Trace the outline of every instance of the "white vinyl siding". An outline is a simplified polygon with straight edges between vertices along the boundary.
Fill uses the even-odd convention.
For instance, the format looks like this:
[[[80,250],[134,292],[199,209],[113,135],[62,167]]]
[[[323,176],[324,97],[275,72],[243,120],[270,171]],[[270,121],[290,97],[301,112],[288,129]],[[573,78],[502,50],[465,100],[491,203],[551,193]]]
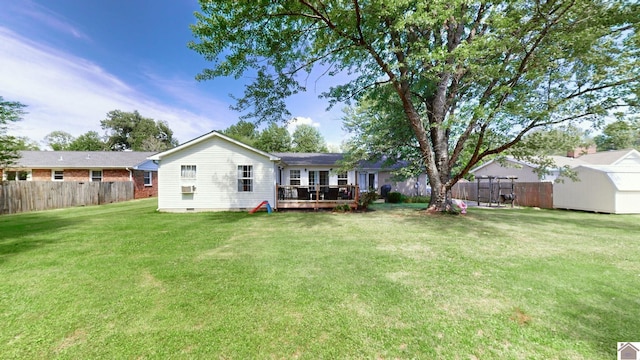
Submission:
[[[266,156],[217,137],[205,141],[200,142],[164,157],[159,161],[158,178],[158,205],[160,210],[167,211],[185,211],[191,208],[195,211],[216,210],[235,210],[252,209],[264,200],[268,200],[273,207],[275,203],[275,189],[277,165]],[[238,166],[251,164],[252,191],[238,191]],[[187,184],[180,176],[183,165],[194,165],[197,169],[197,179]],[[197,191],[192,194],[182,194],[181,186],[192,185],[197,187]]]

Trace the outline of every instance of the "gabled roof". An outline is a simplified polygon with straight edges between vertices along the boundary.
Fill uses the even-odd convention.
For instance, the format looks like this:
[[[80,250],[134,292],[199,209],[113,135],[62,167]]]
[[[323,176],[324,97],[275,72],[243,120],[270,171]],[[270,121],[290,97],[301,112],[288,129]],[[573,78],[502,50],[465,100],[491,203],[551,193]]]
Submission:
[[[292,166],[336,166],[338,162],[344,158],[344,154],[340,153],[294,153],[288,152],[282,153],[278,152],[273,154],[277,156],[287,165]]]
[[[273,161],[277,161],[281,159],[276,156],[260,150],[238,141],[220,133],[216,131],[211,131],[211,132],[186,142],[176,147],[166,151],[154,155],[147,158],[150,160],[160,160],[164,157],[181,151],[184,149],[209,140],[211,139],[218,138],[236,145],[266,157]]]
[[[616,165],[628,159],[638,159],[638,164],[640,164],[640,152],[633,149],[624,150],[606,151],[583,155],[579,157],[575,158],[563,156],[550,156],[558,169],[566,166],[573,168],[582,165]],[[518,165],[534,168],[538,168],[540,166],[524,161],[518,160],[508,155],[505,160]],[[470,172],[473,173],[497,161],[494,159],[471,170]]]
[[[640,152],[634,149],[626,149],[624,150],[617,150],[598,152],[591,154],[583,155],[578,158],[588,164],[599,165],[615,165],[628,158],[635,158],[640,159]]]
[[[37,168],[42,169],[63,168],[67,169],[114,168],[133,168],[140,164],[144,163],[154,152],[114,151],[20,151],[20,157],[12,167],[21,168]]]

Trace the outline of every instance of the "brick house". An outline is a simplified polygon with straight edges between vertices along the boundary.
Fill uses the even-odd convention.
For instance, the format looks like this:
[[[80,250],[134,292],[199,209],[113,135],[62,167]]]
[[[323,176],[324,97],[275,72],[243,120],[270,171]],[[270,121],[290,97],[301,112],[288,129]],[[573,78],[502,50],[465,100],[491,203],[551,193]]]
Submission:
[[[146,158],[156,153],[152,152],[138,152],[126,151],[122,152],[106,151],[21,151],[19,159],[10,167],[0,170],[0,176],[3,181],[62,181],[89,182],[100,181],[105,182],[130,181],[134,182],[134,199],[157,196],[158,183],[157,176],[157,165]]]

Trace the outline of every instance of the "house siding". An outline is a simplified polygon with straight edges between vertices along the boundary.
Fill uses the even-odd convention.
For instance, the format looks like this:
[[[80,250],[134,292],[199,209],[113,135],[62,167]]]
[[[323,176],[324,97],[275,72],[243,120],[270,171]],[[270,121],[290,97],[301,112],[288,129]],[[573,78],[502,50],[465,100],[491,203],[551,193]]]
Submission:
[[[158,206],[160,211],[182,211],[243,210],[256,207],[260,202],[266,200],[275,205],[275,189],[277,166],[265,156],[220,138],[215,137],[205,141],[197,143],[180,151],[163,157],[159,163],[158,176],[160,180],[158,186],[159,202]],[[237,188],[237,169],[238,165],[253,165],[253,192],[239,192]],[[181,165],[196,165],[196,179],[192,181],[181,180]],[[195,186],[196,190],[193,194],[183,194],[180,186]]]
[[[428,195],[426,189],[428,182],[426,174],[422,174],[418,177],[410,178],[403,181],[394,181],[392,172],[382,171],[378,173],[378,182],[379,186],[377,190],[380,190],[381,187],[385,185],[391,185],[393,192],[399,192],[407,196],[423,196]]]

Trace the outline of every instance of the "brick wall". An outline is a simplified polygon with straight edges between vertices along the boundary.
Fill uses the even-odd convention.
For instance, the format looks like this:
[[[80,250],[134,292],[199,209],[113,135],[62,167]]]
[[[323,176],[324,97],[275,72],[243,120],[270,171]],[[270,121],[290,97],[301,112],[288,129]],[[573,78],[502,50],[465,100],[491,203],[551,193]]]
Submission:
[[[152,172],[152,186],[144,186],[144,171],[138,170],[132,170],[132,175],[127,169],[102,169],[102,182],[113,182],[130,181],[130,176],[132,176],[134,184],[134,195],[136,199],[151,197],[156,197],[158,192],[158,181],[157,172]],[[64,181],[90,182],[90,169],[64,169]],[[32,169],[32,181],[52,181],[52,169]],[[2,169],[0,169],[0,180],[2,177]]]
[[[138,170],[133,170],[134,188],[134,195],[135,199],[145,198],[150,197],[156,197],[158,193],[158,179],[157,172],[152,172],[152,186],[144,186],[144,171]]]

